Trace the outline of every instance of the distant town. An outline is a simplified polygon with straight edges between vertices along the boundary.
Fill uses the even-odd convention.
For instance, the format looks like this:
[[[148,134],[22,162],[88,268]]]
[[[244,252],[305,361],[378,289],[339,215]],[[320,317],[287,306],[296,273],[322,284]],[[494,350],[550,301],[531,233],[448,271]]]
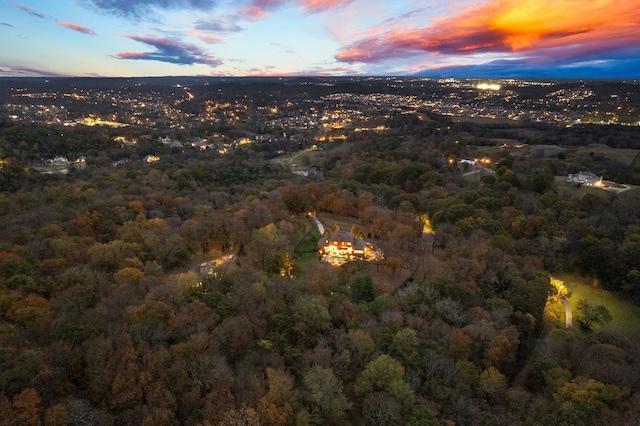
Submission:
[[[133,78],[129,79],[7,78],[0,79],[0,99],[12,120],[56,124],[68,126],[82,125],[164,127],[183,130],[204,122],[231,124],[259,122],[270,128],[313,129],[320,134],[338,135],[337,128],[355,131],[384,130],[379,119],[392,112],[409,113],[422,110],[453,117],[523,120],[571,125],[594,123],[638,126],[640,122],[640,86],[636,80],[602,81],[491,79],[451,79],[372,77],[306,78]]]
[[[493,137],[482,143],[506,149],[522,148],[540,136],[536,126],[572,127],[591,124],[609,126],[615,125],[638,127],[640,123],[640,86],[637,81],[484,79],[449,79],[376,77],[294,78],[166,78],[81,78],[0,78],[0,100],[6,119],[16,123],[30,123],[61,127],[60,139],[64,137],[64,127],[98,127],[107,129],[114,146],[125,150],[141,143],[156,146],[142,157],[143,162],[161,161],[162,153],[187,150],[211,150],[223,155],[242,145],[266,142],[265,156],[272,157],[327,142],[364,139],[366,135],[390,131],[390,125],[413,118],[425,119],[431,114],[449,117],[452,122],[484,124],[500,126],[509,123],[518,130],[503,128],[501,137]],[[84,164],[85,152],[76,155],[68,151],[32,153],[30,160],[35,165],[55,165],[64,173],[70,164]],[[465,144],[465,132],[447,126],[435,129],[442,140]],[[127,155],[113,160],[116,166],[130,161]],[[69,163],[61,163],[61,159],[70,155]]]

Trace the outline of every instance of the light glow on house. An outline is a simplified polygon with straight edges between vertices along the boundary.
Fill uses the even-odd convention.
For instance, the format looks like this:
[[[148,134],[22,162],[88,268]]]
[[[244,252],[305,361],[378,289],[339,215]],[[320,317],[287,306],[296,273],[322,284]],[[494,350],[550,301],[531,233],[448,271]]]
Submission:
[[[323,256],[323,260],[337,266],[341,265],[351,260],[361,259],[362,260],[373,260],[379,257],[383,257],[381,253],[375,251],[372,245],[345,230],[338,230],[330,235],[322,237],[318,242],[317,246],[318,250]]]

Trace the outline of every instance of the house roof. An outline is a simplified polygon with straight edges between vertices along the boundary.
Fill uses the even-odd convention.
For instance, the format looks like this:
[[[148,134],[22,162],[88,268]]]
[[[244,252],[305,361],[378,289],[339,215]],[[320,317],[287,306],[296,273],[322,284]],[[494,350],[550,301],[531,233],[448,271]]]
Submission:
[[[331,242],[336,242],[340,239],[341,243],[351,243],[353,248],[356,250],[363,250],[367,246],[367,242],[357,237],[351,233],[345,230],[338,230],[327,237],[323,236],[318,242],[318,246],[323,246],[327,245]]]
[[[583,182],[592,183],[600,180],[603,178],[598,176],[592,172],[588,171],[581,171],[575,174],[569,174],[567,178],[567,182]]]
[[[363,250],[366,248],[367,244],[367,242],[361,239],[358,238],[357,237],[353,246],[354,250]]]
[[[589,171],[582,171],[578,173],[579,176],[585,178],[598,178],[598,176],[593,173]]]

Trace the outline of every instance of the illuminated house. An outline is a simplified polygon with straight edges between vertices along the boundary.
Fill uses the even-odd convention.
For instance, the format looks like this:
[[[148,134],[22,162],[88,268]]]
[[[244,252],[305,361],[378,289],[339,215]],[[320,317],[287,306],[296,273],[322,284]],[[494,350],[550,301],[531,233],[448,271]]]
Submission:
[[[602,186],[602,177],[599,177],[593,173],[588,171],[581,171],[576,174],[569,174],[565,181],[569,182],[578,183],[587,186]]]
[[[344,230],[340,230],[328,236],[323,236],[318,242],[317,246],[318,250],[322,255],[326,256],[328,261],[335,262],[330,259],[342,259],[346,260],[357,259],[366,259],[370,257],[372,253],[372,246],[365,241]]]

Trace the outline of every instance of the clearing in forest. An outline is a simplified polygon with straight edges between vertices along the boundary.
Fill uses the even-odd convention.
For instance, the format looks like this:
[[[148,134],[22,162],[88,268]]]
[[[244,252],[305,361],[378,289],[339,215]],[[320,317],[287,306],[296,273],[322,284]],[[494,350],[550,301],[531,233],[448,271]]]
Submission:
[[[561,276],[570,293],[569,302],[575,314],[578,302],[582,299],[586,299],[592,301],[593,303],[605,306],[609,311],[612,317],[612,321],[609,325],[631,338],[640,340],[640,307],[637,306],[604,289],[592,286],[586,278],[574,275]]]

